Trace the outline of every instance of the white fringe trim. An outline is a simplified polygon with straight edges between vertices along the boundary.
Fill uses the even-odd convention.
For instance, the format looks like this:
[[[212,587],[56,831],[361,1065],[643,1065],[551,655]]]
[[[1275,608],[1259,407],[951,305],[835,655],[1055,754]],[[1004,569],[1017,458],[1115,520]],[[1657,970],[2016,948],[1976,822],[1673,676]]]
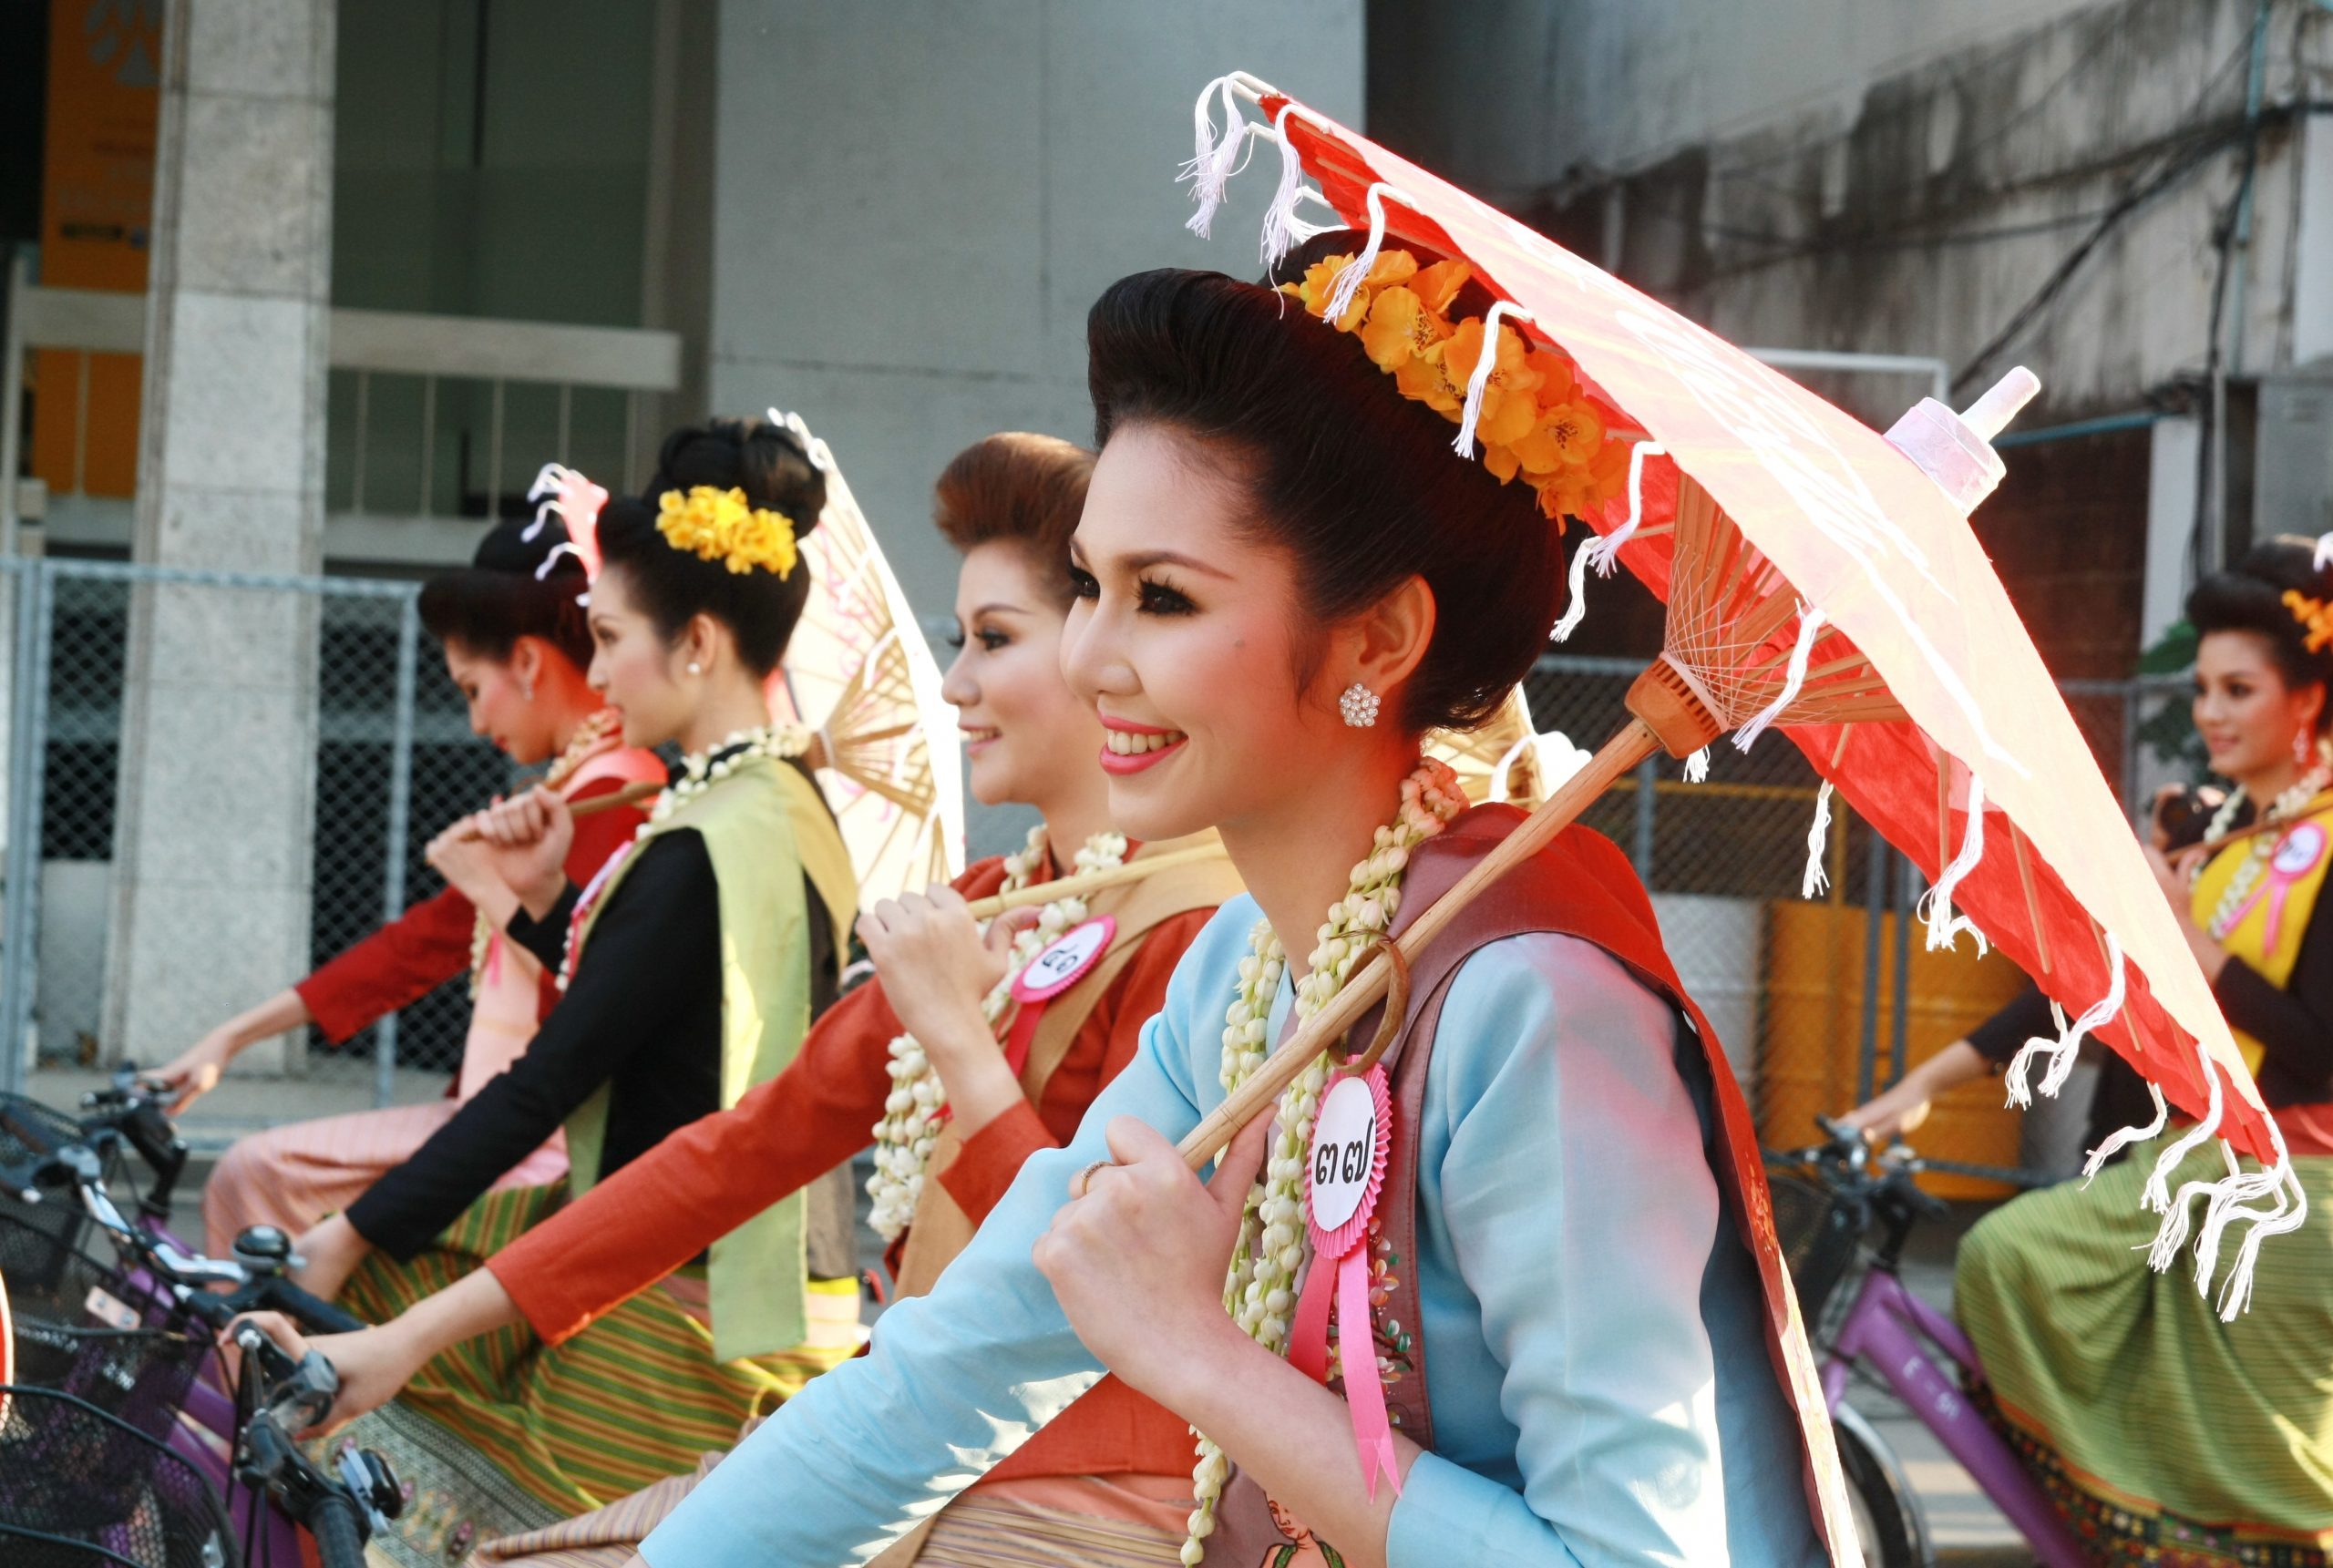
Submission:
[[[1800,627],[1781,689],[1768,705],[1733,734],[1733,743],[1738,750],[1747,753],[1753,743],[1774,723],[1800,694],[1806,678],[1813,647],[1827,620],[1821,610],[1802,602],[1799,607]]]
[[[1984,792],[1981,778],[1971,770],[1968,774],[1968,825],[1960,850],[1922,899],[1917,912],[1927,926],[1925,943],[1927,951],[1953,948],[1958,935],[1965,931],[1976,938],[1980,958],[1989,948],[1984,934],[1967,917],[1954,914],[1952,900],[1959,884],[1973,871],[1983,853]],[[2058,1083],[2063,1081],[2053,1061],[2052,1071]],[[2047,1085],[2045,1091],[2055,1093],[2056,1083]],[[2118,964],[2116,977],[2118,985],[2122,975]],[[2113,993],[2120,1006],[2120,991]]]
[[[2146,1085],[2155,1108],[2155,1116],[2144,1126],[2122,1128],[2110,1134],[2098,1148],[2089,1153],[2082,1169],[2082,1177],[2085,1186],[2092,1180],[2106,1162],[2123,1148],[2153,1138],[2160,1133],[2167,1124],[2167,1103],[2160,1087],[2149,1081]]]
[[[2032,1096],[2027,1081],[2032,1059],[2044,1055],[2050,1059],[2040,1084],[2041,1093],[2055,1097],[2074,1066],[2082,1036],[2102,1026],[2122,1008],[2127,991],[2122,949],[2111,931],[2104,937],[2110,984],[2104,996],[2070,1023],[2066,1022],[2061,1009],[2052,1008],[2060,1025],[2057,1039],[2030,1038],[2011,1062],[2005,1075],[2008,1104],[2020,1109],[2030,1107]]]
[[[570,472],[560,464],[555,461],[544,464],[527,493],[527,500],[538,503],[534,519],[521,534],[522,542],[531,543],[540,533],[549,515],[558,510],[557,488]]]
[[[1824,862],[1828,831],[1831,824],[1831,802],[1834,792],[1834,784],[1826,779],[1822,782],[1818,794],[1814,821],[1806,838],[1808,856],[1802,882],[1802,897],[1809,899],[1818,897],[1827,890],[1829,882]]]
[[[1482,350],[1469,377],[1459,431],[1452,446],[1459,456],[1470,457],[1475,455],[1475,434],[1483,405],[1496,360],[1497,335],[1502,323],[1510,319],[1525,322],[1536,321],[1528,313],[1505,300],[1494,302],[1485,315]]]
[[[1275,118],[1271,133],[1278,138],[1280,161],[1279,183],[1265,217],[1261,245],[1261,260],[1268,272],[1296,248],[1319,234],[1330,231],[1326,227],[1312,224],[1298,216],[1298,203],[1314,194],[1302,182],[1303,169],[1297,149],[1288,132],[1288,118],[1299,107],[1291,103],[1284,106]]]
[[[1639,528],[1642,519],[1642,473],[1648,457],[1666,455],[1667,447],[1658,443],[1640,440],[1631,447],[1628,479],[1629,512],[1623,523],[1607,535],[1591,538],[1575,553],[1569,569],[1568,597],[1566,611],[1552,631],[1553,641],[1566,641],[1585,618],[1585,572],[1592,565],[1599,577],[1610,577],[1617,563],[1619,550]]]
[[[1706,781],[1709,773],[1711,753],[1709,747],[1705,746],[1691,753],[1684,760],[1683,777],[1687,782],[1698,784]]]
[[[1362,251],[1338,275],[1324,317],[1331,323],[1341,321],[1375,263],[1384,242],[1387,221],[1384,200],[1390,196],[1414,209],[1416,203],[1408,195],[1388,183],[1381,181],[1371,185],[1364,198],[1371,222],[1368,239]]]
[[[1194,110],[1195,156],[1178,171],[1178,180],[1191,183],[1197,210],[1185,224],[1187,230],[1202,238],[1209,237],[1212,222],[1224,200],[1228,183],[1246,138],[1246,127],[1234,89],[1235,76],[1226,75],[1208,83],[1197,98]],[[1219,95],[1226,122],[1220,140],[1215,135],[1209,101]]]

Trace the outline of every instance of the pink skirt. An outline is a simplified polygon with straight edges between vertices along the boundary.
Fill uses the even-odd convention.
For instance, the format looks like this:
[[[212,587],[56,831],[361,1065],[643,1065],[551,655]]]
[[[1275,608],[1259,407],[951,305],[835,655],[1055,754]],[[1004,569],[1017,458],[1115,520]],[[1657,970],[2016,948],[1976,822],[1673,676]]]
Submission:
[[[237,1233],[254,1225],[272,1225],[295,1237],[321,1219],[344,1208],[389,1170],[406,1160],[454,1115],[459,1103],[450,1099],[417,1105],[365,1112],[291,1123],[237,1140],[205,1184],[202,1198],[206,1251],[224,1257]],[[549,1184],[564,1175],[568,1164],[562,1132],[559,1132],[494,1184],[496,1189]]]

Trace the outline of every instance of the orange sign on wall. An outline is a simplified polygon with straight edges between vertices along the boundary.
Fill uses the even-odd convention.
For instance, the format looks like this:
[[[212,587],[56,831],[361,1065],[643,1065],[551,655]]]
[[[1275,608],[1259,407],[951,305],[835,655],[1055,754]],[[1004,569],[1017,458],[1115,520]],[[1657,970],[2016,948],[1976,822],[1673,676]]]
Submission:
[[[142,292],[147,288],[161,56],[162,0],[51,0],[44,164],[40,278],[44,286]],[[127,497],[134,493],[141,368],[139,356],[48,350],[35,356],[33,471],[55,492]]]

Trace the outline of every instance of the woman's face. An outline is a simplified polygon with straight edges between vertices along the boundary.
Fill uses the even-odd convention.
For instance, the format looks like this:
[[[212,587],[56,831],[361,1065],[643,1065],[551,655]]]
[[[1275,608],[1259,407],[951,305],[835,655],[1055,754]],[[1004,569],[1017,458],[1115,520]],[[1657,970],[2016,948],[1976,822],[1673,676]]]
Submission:
[[[623,738],[627,745],[648,748],[679,739],[694,714],[694,697],[684,668],[686,661],[629,596],[629,573],[624,567],[611,564],[592,582],[588,617],[595,651],[587,681],[622,716]]]
[[[2237,781],[2294,762],[2295,736],[2305,730],[2314,736],[2325,699],[2324,688],[2314,683],[2297,689],[2288,687],[2271,655],[2266,639],[2259,633],[2237,630],[2207,633],[2199,641],[2192,717],[2207,748],[2212,772]]]
[[[529,696],[529,686],[535,677],[526,666],[539,663],[540,655],[525,639],[519,641],[509,659],[498,660],[483,655],[454,638],[444,643],[445,664],[449,679],[465,698],[471,732],[488,739],[522,765],[539,763],[550,755],[556,743],[550,714]]]
[[[941,695],[958,710],[971,794],[983,804],[1024,803],[1044,807],[1063,792],[1064,781],[1088,778],[1105,735],[1090,707],[1071,692],[1063,678],[1060,654],[1064,617],[1022,548],[1006,540],[975,545],[964,554],[956,603],[958,651],[946,674]]]
[[[1076,594],[1064,631],[1062,665],[1069,684],[1095,711],[1107,733],[1100,761],[1109,778],[1113,824],[1136,839],[1159,840],[1231,823],[1335,769],[1357,733],[1341,730],[1331,701],[1297,690],[1297,584],[1291,558],[1234,526],[1246,496],[1204,449],[1169,430],[1137,425],[1115,432],[1095,469],[1072,551]]]

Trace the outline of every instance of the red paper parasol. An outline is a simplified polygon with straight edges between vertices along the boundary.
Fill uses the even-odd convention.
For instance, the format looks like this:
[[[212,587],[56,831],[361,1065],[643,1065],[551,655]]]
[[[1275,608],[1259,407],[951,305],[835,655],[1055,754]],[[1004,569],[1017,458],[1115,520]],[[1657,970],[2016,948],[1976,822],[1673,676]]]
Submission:
[[[1629,492],[1580,508],[1598,534],[1572,569],[1576,590],[1591,555],[1625,564],[1670,604],[1670,653],[1703,622],[1716,622],[1714,661],[1743,676],[1742,691],[1716,690],[1705,658],[1694,690],[1744,745],[1770,723],[1790,736],[1828,783],[1938,885],[1928,907],[1932,942],[1967,931],[2007,951],[2073,1020],[2056,1040],[2029,1046],[2011,1078],[2014,1097],[2032,1060],[2047,1062],[2042,1090],[2054,1093],[2082,1032],[2096,1032],[2195,1121],[2177,1155],[2216,1136],[2270,1169],[2167,1193],[2168,1156],[2149,1201],[2167,1216],[2154,1262],[2164,1267],[2186,1240],[2193,1198],[2205,1196],[2197,1262],[2206,1289],[2219,1240],[2232,1223],[2249,1225],[2222,1307],[2240,1309],[2260,1237],[2298,1225],[2304,1207],[2281,1143],[2217,1007],[2122,812],[1964,515],[2001,473],[1986,441],[2030,387],[1961,418],[1927,401],[1886,438],[1683,317],[1441,179],[1250,77],[1212,83],[1199,104],[1197,231],[1204,234],[1227,178],[1252,138],[1280,147],[1282,180],[1265,227],[1268,261],[1317,231],[1300,217],[1300,202],[1318,201],[1372,240],[1324,312],[1336,322],[1383,243],[1407,242],[1465,261],[1501,303],[1484,329],[1495,341],[1499,321],[1570,356],[1585,394],[1633,441]],[[1476,375],[1459,450],[1470,451],[1483,375]],[[1269,124],[1238,118],[1240,103],[1257,105]]]

